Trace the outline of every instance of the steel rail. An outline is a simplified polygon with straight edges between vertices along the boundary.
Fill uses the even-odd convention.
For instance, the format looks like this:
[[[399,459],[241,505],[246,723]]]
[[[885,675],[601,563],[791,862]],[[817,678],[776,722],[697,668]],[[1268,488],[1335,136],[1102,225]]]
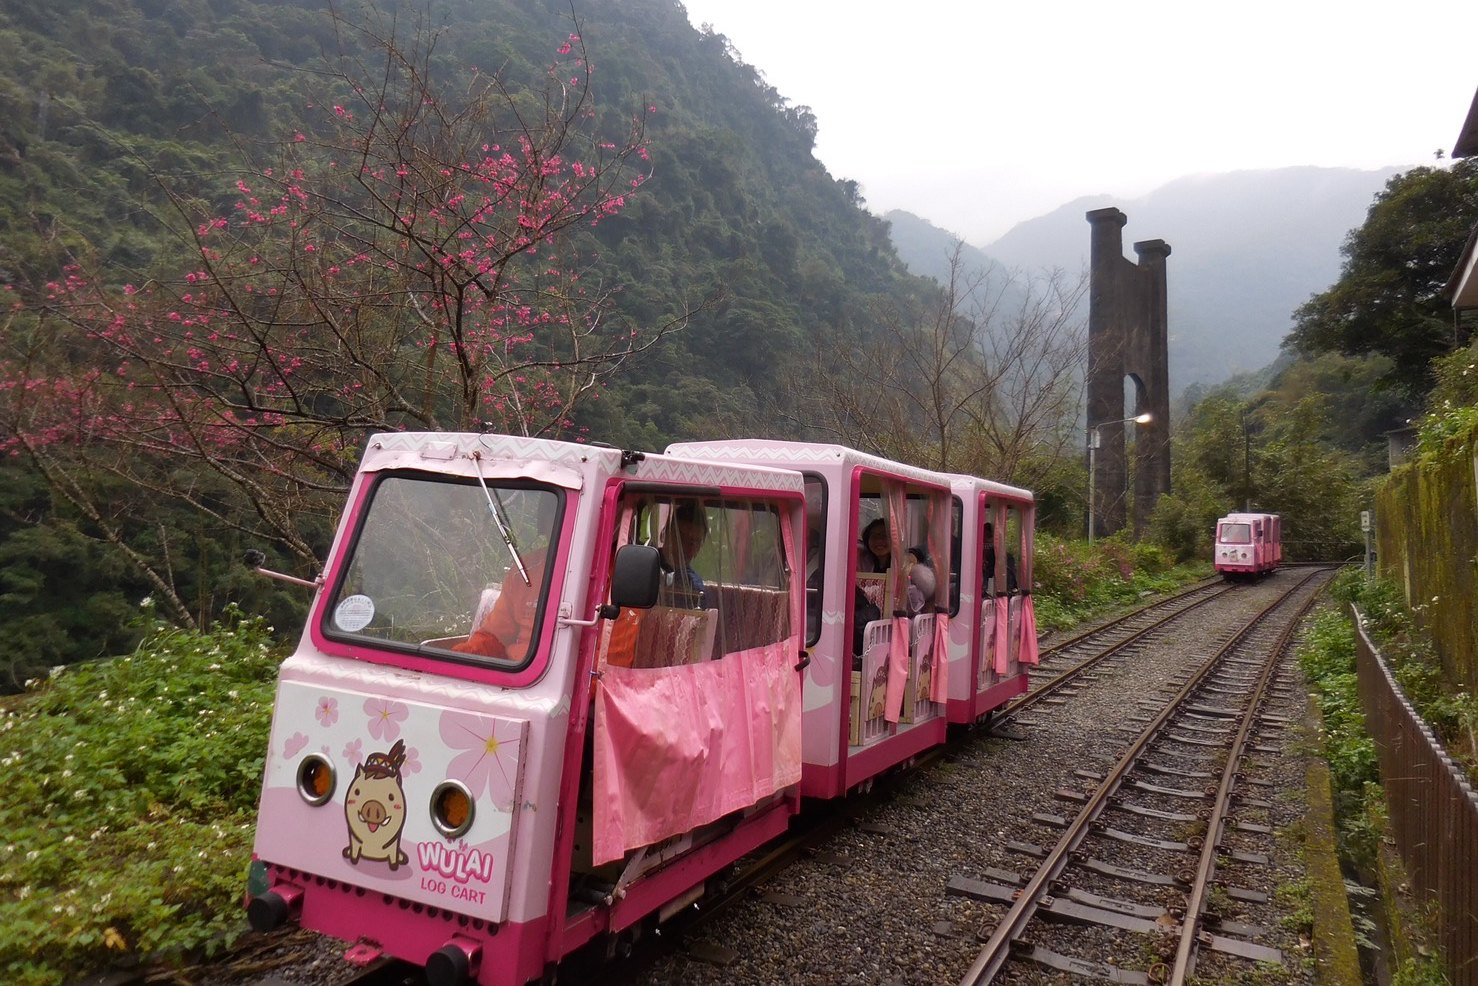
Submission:
[[[1043,658],[1066,650],[1132,619],[1147,614],[1158,607],[1167,606],[1192,596],[1196,593],[1211,590],[1213,598],[1235,587],[1219,577],[1212,577],[1194,583],[1172,596],[1135,609],[1103,624],[1080,632],[1071,637],[1054,644],[1040,653]]]
[[[997,716],[998,724],[1034,706],[1087,671],[1182,616],[1210,603],[1233,588],[1229,583],[1221,586],[1200,586],[1175,598],[1179,599],[1207,587],[1213,591],[1141,629],[1133,632],[1126,638],[1051,678],[1001,709]],[[1096,634],[1108,631],[1115,627],[1147,612],[1148,608],[1131,613],[1114,622],[1079,635],[1054,647],[1049,653],[1056,653],[1068,647],[1074,646]]]
[[[1320,596],[1315,590],[1298,610],[1270,649],[1247,706],[1248,713],[1242,717],[1219,782],[1213,808],[1207,822],[1207,836],[1203,842],[1194,880],[1189,891],[1174,962],[1167,982],[1169,986],[1184,986],[1194,969],[1194,947],[1200,931],[1201,917],[1213,875],[1233,789],[1237,781],[1257,715],[1284,654],[1298,629],[1300,622]],[[1310,574],[1294,590],[1302,589],[1314,576]]]
[[[1034,875],[1018,893],[1015,902],[1001,921],[961,981],[961,986],[982,986],[991,982],[1008,960],[1011,942],[1018,938],[1037,911],[1045,890],[1066,868],[1071,853],[1076,850],[1146,748],[1180,707],[1203,684],[1227,654],[1242,643],[1265,618],[1284,605],[1286,595],[1263,609],[1202,665],[1131,744],[1129,748],[1096,789],[1054,847],[1048,852]],[[1320,573],[1311,572],[1290,591],[1299,589]]]

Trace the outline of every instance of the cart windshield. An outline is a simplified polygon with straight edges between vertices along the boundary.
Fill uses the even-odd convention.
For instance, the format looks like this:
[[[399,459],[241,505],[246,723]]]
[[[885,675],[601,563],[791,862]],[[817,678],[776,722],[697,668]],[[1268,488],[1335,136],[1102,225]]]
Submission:
[[[1224,523],[1221,527],[1220,542],[1228,544],[1246,544],[1251,543],[1251,526],[1246,523]]]
[[[371,493],[321,618],[321,629],[329,638],[479,663],[522,667],[533,654],[545,617],[550,568],[544,561],[554,554],[561,495],[555,488],[503,480],[488,483],[408,473],[380,477]]]

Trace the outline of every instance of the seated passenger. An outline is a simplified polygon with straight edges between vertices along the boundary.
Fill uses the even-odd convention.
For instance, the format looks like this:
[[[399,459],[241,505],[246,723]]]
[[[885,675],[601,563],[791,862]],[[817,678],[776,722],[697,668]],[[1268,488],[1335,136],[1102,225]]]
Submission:
[[[880,608],[870,601],[860,586],[854,588],[853,660],[853,670],[861,670],[866,627],[870,623],[882,619],[883,614]]]
[[[698,501],[684,501],[675,507],[669,520],[659,552],[663,571],[663,593],[672,597],[677,604],[689,608],[706,609],[705,582],[692,566],[692,561],[702,546],[708,534],[707,515]]]
[[[816,640],[821,630],[822,611],[820,593],[823,575],[822,561],[823,535],[819,526],[808,526],[806,594],[806,640]]]
[[[504,577],[501,591],[488,613],[465,641],[451,646],[454,651],[520,662],[527,656],[544,580],[546,549],[540,548],[521,557],[528,577],[527,583],[516,565],[510,567]]]
[[[858,572],[885,573],[891,565],[891,544],[885,519],[876,518],[865,527],[861,535],[858,559]]]
[[[983,573],[986,585],[992,587],[991,581],[994,577],[997,557],[993,537],[993,525],[988,522],[984,526],[985,555]],[[1006,593],[1015,592],[1018,588],[1015,556],[1008,551],[1006,558]]]
[[[924,611],[925,607],[933,605],[937,583],[930,556],[926,546],[918,545],[908,549],[905,556],[905,575],[907,582],[907,594],[909,613],[915,615]]]
[[[988,591],[992,588],[990,581],[994,578],[997,558],[994,540],[993,523],[987,522],[984,527],[983,537],[984,545],[983,579]]]

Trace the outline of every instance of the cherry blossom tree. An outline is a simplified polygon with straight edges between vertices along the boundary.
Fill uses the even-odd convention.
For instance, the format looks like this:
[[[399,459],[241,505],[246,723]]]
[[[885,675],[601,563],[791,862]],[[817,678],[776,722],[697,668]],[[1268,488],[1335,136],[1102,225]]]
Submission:
[[[619,211],[649,176],[641,107],[612,139],[609,113],[598,118],[590,84],[593,71],[577,30],[557,46],[541,89],[471,69],[454,85],[445,78],[433,31],[398,39],[395,25],[356,26],[334,14],[341,50],[312,74],[314,92],[296,128],[269,148],[238,144],[252,162],[211,201],[153,170],[169,210],[158,218],[177,233],[186,261],[166,272],[125,275],[72,247],[59,257],[56,278],[43,285],[6,284],[5,338],[0,354],[0,451],[27,459],[102,537],[118,546],[160,591],[164,606],[185,623],[191,608],[173,594],[170,560],[130,548],[123,521],[95,499],[93,477],[103,472],[155,497],[169,496],[254,542],[269,542],[311,567],[367,434],[380,430],[493,430],[529,435],[569,435],[574,409],[631,359],[682,323],[637,326],[622,318],[596,268],[591,227]]]

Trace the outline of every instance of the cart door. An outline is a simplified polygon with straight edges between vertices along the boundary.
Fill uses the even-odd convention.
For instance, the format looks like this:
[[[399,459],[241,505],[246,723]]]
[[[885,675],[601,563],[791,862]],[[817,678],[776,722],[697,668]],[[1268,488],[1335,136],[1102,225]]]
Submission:
[[[803,531],[791,527],[805,512],[779,495],[731,497],[715,493],[653,492],[649,489],[621,497],[613,551],[639,545],[657,549],[661,566],[657,604],[647,609],[626,608],[605,624],[598,650],[595,706],[593,863],[617,861],[629,852],[687,833],[758,803],[801,781],[801,679],[797,664],[801,646],[804,579],[793,578]]]

